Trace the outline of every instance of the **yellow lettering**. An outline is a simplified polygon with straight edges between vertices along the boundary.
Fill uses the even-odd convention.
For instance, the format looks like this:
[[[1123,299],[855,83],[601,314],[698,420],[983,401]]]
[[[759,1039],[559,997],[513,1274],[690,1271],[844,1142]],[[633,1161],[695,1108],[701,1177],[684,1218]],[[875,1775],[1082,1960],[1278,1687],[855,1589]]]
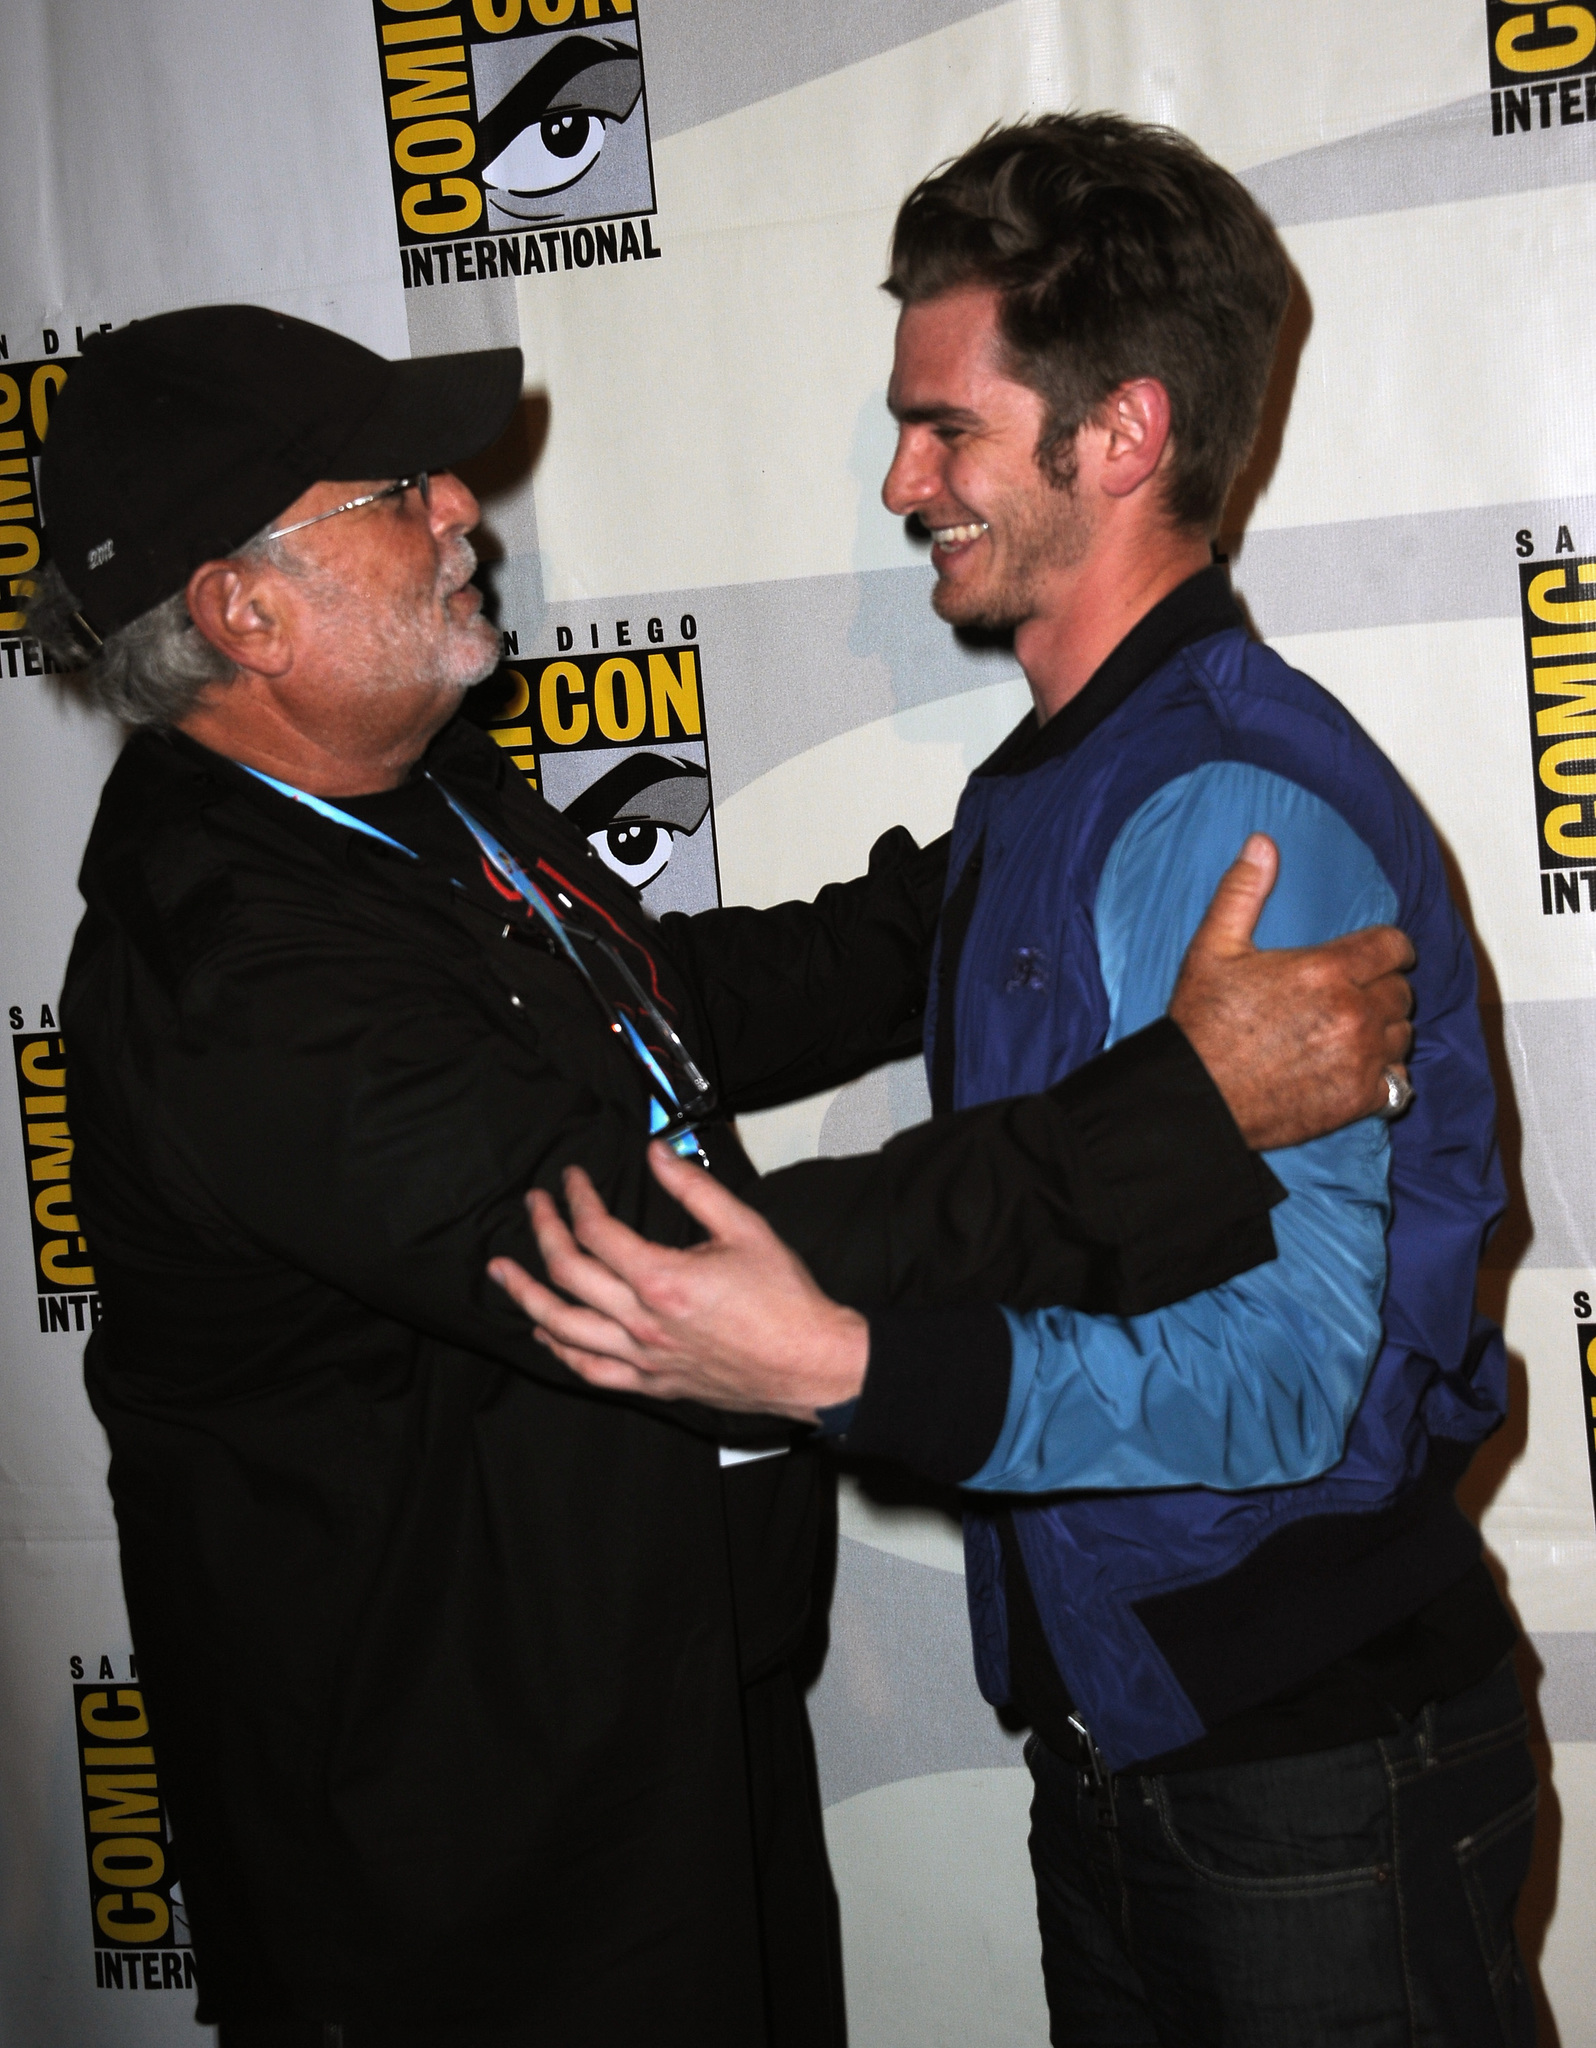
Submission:
[[[1544,751],[1537,764],[1538,773],[1545,786],[1561,793],[1584,795],[1596,794],[1596,772],[1564,773],[1564,763],[1571,761],[1596,762],[1596,742],[1577,738],[1560,741]]]
[[[64,1114],[66,1109],[66,1096],[61,1094],[30,1096],[24,1097],[24,1113],[30,1117],[53,1114]]]
[[[49,1054],[50,1046],[48,1039],[40,1039],[29,1044],[22,1050],[19,1063],[23,1074],[34,1085],[45,1088],[62,1088],[66,1084],[66,1066],[46,1067],[39,1065],[40,1059]],[[62,1042],[57,1040],[57,1052],[62,1050]]]
[[[1566,68],[1582,63],[1596,47],[1596,17],[1588,7],[1558,4],[1547,9],[1546,24],[1549,29],[1567,28],[1572,34],[1556,44],[1533,49],[1519,47],[1537,29],[1533,12],[1510,17],[1496,32],[1495,53],[1502,67],[1523,75]]]
[[[30,468],[25,458],[16,458],[0,463],[0,506],[6,507],[4,513],[0,515],[8,518],[33,518],[37,516],[31,498],[32,483]]]
[[[479,25],[487,32],[493,34],[506,34],[518,24],[521,10],[521,0],[499,0],[499,5],[493,0],[473,0],[473,11]],[[534,14],[538,9],[534,0]]]
[[[509,722],[519,718],[525,714],[530,704],[530,690],[525,676],[518,670],[510,669],[505,672],[514,682],[516,693],[514,700],[501,707],[497,717],[502,722]]]
[[[449,63],[464,64],[464,46],[405,52],[385,58],[385,73],[390,80],[409,79],[417,82],[389,98],[390,117],[396,120],[470,109],[466,71],[438,68]]]
[[[1568,858],[1590,860],[1596,857],[1596,832],[1573,830],[1582,821],[1582,808],[1577,803],[1555,807],[1545,818],[1542,835],[1551,850]]]
[[[19,576],[38,565],[40,554],[39,536],[33,528],[20,525],[0,525],[0,576]]]
[[[409,186],[402,196],[400,206],[402,217],[414,231],[425,234],[448,235],[462,232],[474,226],[482,213],[482,197],[479,189],[468,180],[459,178],[444,178],[439,181],[440,200],[454,201],[453,206],[433,206],[431,181]]]
[[[400,131],[394,139],[394,158],[401,168],[414,173],[434,175],[458,170],[473,161],[476,145],[474,133],[466,123],[457,120],[437,119],[413,123]]]
[[[600,732],[613,741],[631,741],[642,733],[647,717],[647,701],[642,675],[635,663],[623,657],[615,657],[600,664],[594,679],[594,713]],[[624,692],[626,708],[623,721],[616,708],[616,685],[619,680]]]
[[[67,1179],[74,1147],[67,1124],[37,1122],[26,1125],[27,1138],[30,1145],[39,1147],[44,1155],[30,1161],[31,1176],[35,1181]]]
[[[1555,601],[1550,593],[1566,589],[1566,567],[1541,572],[1531,580],[1527,595],[1530,607],[1535,616],[1554,624],[1596,625],[1596,600],[1586,599],[1564,603]],[[1578,565],[1578,580],[1585,584],[1596,583],[1596,563],[1588,562]]]
[[[425,20],[385,25],[380,34],[385,47],[425,41],[439,41],[462,36],[462,21],[459,15],[435,17]]]
[[[1572,633],[1532,637],[1531,648],[1532,660],[1538,661],[1571,655],[1596,653],[1596,633]]]
[[[702,732],[702,720],[694,653],[684,648],[680,658],[680,675],[673,669],[668,658],[661,654],[650,654],[649,659],[649,675],[652,699],[654,737],[662,739],[670,738],[669,709],[674,706],[684,733],[696,735]]]
[[[77,1233],[81,1228],[75,1213],[58,1213],[62,1204],[70,1205],[74,1199],[70,1186],[66,1181],[57,1181],[41,1188],[35,1199],[34,1212],[39,1223],[44,1229]]]
[[[94,1808],[89,1815],[89,1831],[100,1834],[131,1833],[159,1833],[160,1825],[156,1775],[152,1772],[121,1772],[85,1775],[85,1787],[88,1798],[107,1800],[108,1804]]]
[[[534,19],[543,26],[559,26],[569,20],[574,12],[575,0],[528,0],[529,9]],[[476,0],[481,18],[480,10],[483,0]]]
[[[82,1753],[83,1766],[131,1766],[137,1764],[155,1766],[154,1748],[124,1744],[111,1747],[86,1747]]]
[[[30,381],[29,399],[32,422],[36,436],[41,442],[45,439],[48,427],[49,409],[55,395],[67,380],[67,373],[64,367],[54,364],[43,364],[35,370]]]
[[[61,1263],[69,1251],[69,1239],[61,1238],[47,1242],[41,1249],[39,1255],[40,1269],[49,1280],[62,1287],[91,1287],[96,1283],[92,1265],[72,1266]]]
[[[21,404],[21,393],[17,380],[9,374],[0,373],[0,425],[17,417]],[[3,445],[21,445],[22,439],[20,434],[6,436]]]
[[[96,1905],[96,1920],[102,1931],[116,1943],[146,1943],[159,1940],[166,1932],[171,1921],[168,1905],[157,1893],[135,1892],[130,1894],[108,1893],[102,1896]],[[123,1915],[124,1896],[133,1912]]]
[[[546,666],[541,672],[539,684],[540,719],[544,733],[555,744],[564,746],[577,744],[586,734],[589,726],[589,713],[586,705],[562,701],[562,685],[570,700],[586,694],[586,682],[579,668],[571,662],[556,662]]]
[[[490,728],[490,735],[501,748],[531,748],[534,744],[530,726],[503,726]]]
[[[117,1693],[117,1705],[127,1711],[116,1716],[109,1713],[109,1693],[102,1691],[86,1694],[80,1708],[80,1720],[86,1732],[103,1740],[134,1741],[149,1734],[149,1726],[141,1692],[137,1689],[120,1689]]]
[[[1543,683],[1537,676],[1536,687],[1538,693],[1565,697],[1571,701],[1542,708],[1536,713],[1536,729],[1539,736],[1596,731],[1596,667],[1583,672],[1591,679],[1587,682]]]
[[[159,1882],[165,1871],[164,1850],[158,1842],[129,1838],[119,1838],[98,1844],[91,1855],[91,1865],[96,1876],[107,1885],[151,1886]]]
[[[405,14],[423,14],[436,5],[438,0],[384,0],[384,4],[391,12]],[[456,26],[455,33],[460,32]]]

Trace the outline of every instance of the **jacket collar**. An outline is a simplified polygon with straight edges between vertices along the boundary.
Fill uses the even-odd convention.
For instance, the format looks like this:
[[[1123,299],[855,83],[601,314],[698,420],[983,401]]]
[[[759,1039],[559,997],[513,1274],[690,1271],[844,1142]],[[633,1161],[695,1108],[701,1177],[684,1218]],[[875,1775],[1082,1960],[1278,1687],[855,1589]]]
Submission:
[[[1182,648],[1229,629],[1246,627],[1246,620],[1232,592],[1226,568],[1217,563],[1201,569],[1173,589],[1139,620],[1103,661],[1081,691],[1040,727],[1033,710],[974,773],[978,776],[1020,775],[1073,751],[1150,676]]]

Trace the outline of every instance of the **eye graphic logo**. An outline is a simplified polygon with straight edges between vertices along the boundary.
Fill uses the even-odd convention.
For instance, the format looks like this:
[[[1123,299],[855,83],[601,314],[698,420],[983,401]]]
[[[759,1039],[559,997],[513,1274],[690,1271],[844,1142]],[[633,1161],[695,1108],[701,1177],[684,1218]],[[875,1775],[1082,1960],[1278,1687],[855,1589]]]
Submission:
[[[421,249],[467,233],[506,237],[654,212],[654,198],[642,56],[633,0],[525,0],[471,0],[470,13],[433,14],[434,0],[374,0],[401,245]],[[457,264],[457,280],[523,273],[522,251],[504,256],[487,243],[488,254]],[[526,270],[561,267],[552,254],[524,256]]]
[[[662,621],[648,620],[648,645],[631,654],[570,653],[502,671],[505,693],[487,730],[552,806],[563,813],[610,871],[639,891],[644,906],[655,914],[717,907],[720,895],[699,650],[693,643],[665,647]],[[569,644],[573,631],[562,626],[558,638]],[[687,614],[682,625],[696,632],[696,622]]]
[[[564,808],[564,814],[582,832],[606,866],[641,891],[661,875],[671,861],[678,837],[690,838],[702,825],[710,804],[707,769],[687,760],[645,751],[629,754],[616,766],[603,773]]]

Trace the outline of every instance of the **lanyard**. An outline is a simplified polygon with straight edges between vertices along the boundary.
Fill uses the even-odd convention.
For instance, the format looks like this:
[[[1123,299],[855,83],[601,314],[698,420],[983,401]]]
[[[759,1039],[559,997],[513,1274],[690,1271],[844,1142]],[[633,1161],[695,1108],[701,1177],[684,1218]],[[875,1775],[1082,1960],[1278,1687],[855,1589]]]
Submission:
[[[680,1109],[679,1096],[629,1016],[604,997],[567,932],[562,919],[513,854],[429,773],[426,778],[474,839],[487,862],[549,930],[564,956],[598,997],[612,1024],[665,1098],[650,1096],[650,1133],[665,1129],[673,1121],[669,1108]],[[240,762],[248,773],[291,800],[301,803],[330,821],[374,839],[413,860],[420,858],[414,851],[367,821],[319,797]],[[667,1140],[683,1156],[703,1155],[690,1130]]]

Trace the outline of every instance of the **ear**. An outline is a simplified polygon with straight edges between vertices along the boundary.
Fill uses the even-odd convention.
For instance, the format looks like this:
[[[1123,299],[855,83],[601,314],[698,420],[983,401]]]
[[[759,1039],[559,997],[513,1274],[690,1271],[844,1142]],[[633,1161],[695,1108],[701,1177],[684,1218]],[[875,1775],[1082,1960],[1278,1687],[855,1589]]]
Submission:
[[[264,572],[266,566],[235,558],[204,563],[190,577],[185,591],[192,620],[204,638],[238,668],[271,677],[281,676],[292,666],[293,648],[275,576]]]
[[[1170,441],[1171,409],[1167,389],[1158,379],[1142,378],[1125,382],[1109,395],[1093,422],[1102,436],[1100,486],[1108,496],[1126,498],[1144,485],[1157,471]]]

